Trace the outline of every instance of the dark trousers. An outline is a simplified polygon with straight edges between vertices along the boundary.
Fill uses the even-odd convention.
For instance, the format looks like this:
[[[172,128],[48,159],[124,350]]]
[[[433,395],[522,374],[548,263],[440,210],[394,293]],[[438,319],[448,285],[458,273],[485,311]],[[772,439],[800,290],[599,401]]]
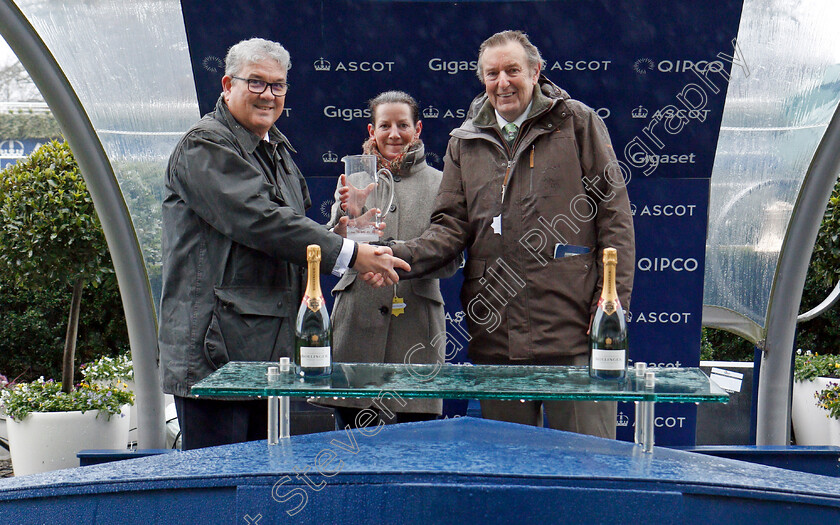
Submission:
[[[364,425],[369,428],[377,426],[380,422],[384,424],[395,423],[403,423],[433,420],[437,419],[437,414],[427,413],[396,413],[394,418],[390,419],[386,416],[374,408],[366,409],[350,407],[335,407],[335,414],[336,430],[342,430],[349,426],[351,429],[357,428],[356,419],[357,415],[364,410],[371,410],[378,413],[378,417],[374,420],[365,418]]]
[[[543,414],[547,416],[549,426],[555,429],[613,439],[616,437],[616,423],[617,403],[612,401],[506,401],[488,399],[480,401],[482,418],[543,427]],[[550,365],[583,366],[588,364],[588,356],[585,355],[558,357],[545,362],[530,362],[526,364]],[[475,364],[501,364],[515,366],[522,363],[494,360]]]
[[[263,439],[267,439],[267,400],[224,401],[220,400],[188,398],[175,396],[175,402],[182,439],[182,450],[187,450]]]

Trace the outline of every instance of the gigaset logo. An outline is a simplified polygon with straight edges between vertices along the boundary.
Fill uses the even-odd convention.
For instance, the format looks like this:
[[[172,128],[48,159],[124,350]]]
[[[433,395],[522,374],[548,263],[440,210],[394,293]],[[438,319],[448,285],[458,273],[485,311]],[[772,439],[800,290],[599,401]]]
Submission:
[[[339,61],[334,67],[330,61],[321,57],[313,63],[313,67],[317,71],[352,72],[392,72],[395,62],[391,61]]]
[[[369,108],[339,108],[332,105],[324,106],[323,112],[326,117],[331,118],[339,118],[345,121],[350,121],[357,118],[364,119],[369,119],[371,115]]]
[[[428,67],[431,71],[441,71],[453,75],[462,72],[476,71],[478,69],[478,65],[477,61],[453,60],[448,60],[436,57],[429,60]]]
[[[643,168],[647,166],[651,166],[655,169],[660,164],[696,164],[696,153],[684,154],[672,154],[668,155],[664,154],[661,155],[648,153],[644,151],[636,151],[629,154],[626,158],[632,166],[639,168]]]
[[[11,139],[0,142],[0,156],[4,157],[19,158],[24,156],[24,144],[20,141]]]

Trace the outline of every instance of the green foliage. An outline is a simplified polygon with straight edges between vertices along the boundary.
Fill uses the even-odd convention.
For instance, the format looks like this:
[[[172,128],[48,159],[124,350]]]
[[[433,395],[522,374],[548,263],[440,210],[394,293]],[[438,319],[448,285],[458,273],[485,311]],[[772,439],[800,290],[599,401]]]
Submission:
[[[109,253],[93,203],[69,146],[63,143],[52,141],[0,173],[0,292],[7,292],[14,287],[40,292],[56,287],[62,290],[72,286],[73,291],[64,347],[62,374],[66,392],[72,388],[77,335],[76,330],[80,302],[86,284],[98,285],[113,272]]]
[[[840,419],[840,383],[830,382],[825,389],[814,394],[817,399],[817,405],[829,412],[828,417],[836,419]]]
[[[71,292],[69,288],[57,285],[40,290],[30,290],[10,286],[0,287],[0,372],[19,381],[31,381],[41,376],[57,378],[62,376],[62,355],[61,350],[65,335]],[[108,275],[98,289],[88,288],[83,294],[78,343],[76,351],[76,364],[92,361],[103,355],[114,356],[128,352],[129,346],[124,314],[115,275]]]
[[[798,350],[795,356],[794,367],[794,379],[797,381],[808,381],[818,377],[840,378],[840,356],[829,354],[820,354],[807,351]]]
[[[704,361],[725,361],[750,362],[754,360],[754,345],[748,341],[740,337],[723,330],[708,328],[703,328],[701,334],[701,355],[700,359]]]
[[[122,405],[134,403],[134,393],[126,389],[101,387],[84,383],[70,393],[61,392],[61,383],[51,380],[45,381],[43,377],[33,382],[10,385],[2,390],[2,401],[7,413],[16,421],[23,421],[32,412],[52,412],[97,410],[109,416],[120,413]]]
[[[71,285],[80,275],[87,281],[100,282],[105,274],[112,272],[108,250],[94,206],[69,146],[53,140],[2,172],[0,183],[0,276],[4,282],[39,290],[60,281]]]
[[[0,120],[0,137],[4,138],[23,139],[31,138],[38,139],[58,139],[61,135],[61,131],[57,122],[51,113],[18,112],[14,113],[4,114]]]

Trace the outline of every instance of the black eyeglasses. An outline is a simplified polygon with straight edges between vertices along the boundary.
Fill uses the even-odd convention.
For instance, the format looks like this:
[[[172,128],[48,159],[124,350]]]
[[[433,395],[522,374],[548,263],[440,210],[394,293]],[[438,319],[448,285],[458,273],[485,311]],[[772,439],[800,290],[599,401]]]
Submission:
[[[284,96],[287,92],[290,84],[286,82],[278,82],[270,83],[262,80],[254,79],[249,79],[233,76],[231,78],[247,82],[249,91],[255,94],[261,94],[265,92],[266,88],[270,86],[272,95],[276,97]]]

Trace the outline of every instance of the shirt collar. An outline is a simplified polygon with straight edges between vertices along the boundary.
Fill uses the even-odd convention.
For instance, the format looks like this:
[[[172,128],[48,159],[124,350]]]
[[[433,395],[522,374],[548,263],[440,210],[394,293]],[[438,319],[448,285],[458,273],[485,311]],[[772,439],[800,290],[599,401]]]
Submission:
[[[529,113],[533,104],[533,98],[532,98],[525,110],[514,120],[512,121],[508,121],[502,117],[498,111],[494,109],[495,114],[497,123],[500,129],[504,129],[505,125],[511,122],[517,125],[517,129],[521,128]]]

